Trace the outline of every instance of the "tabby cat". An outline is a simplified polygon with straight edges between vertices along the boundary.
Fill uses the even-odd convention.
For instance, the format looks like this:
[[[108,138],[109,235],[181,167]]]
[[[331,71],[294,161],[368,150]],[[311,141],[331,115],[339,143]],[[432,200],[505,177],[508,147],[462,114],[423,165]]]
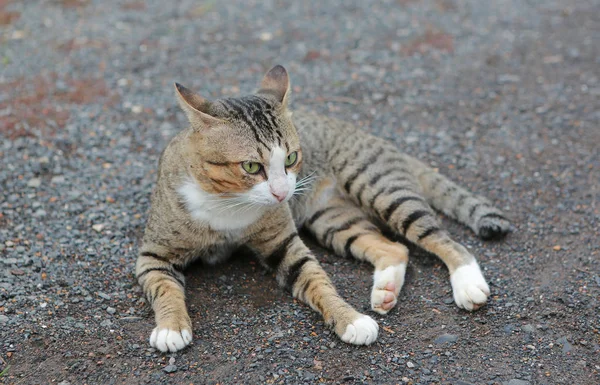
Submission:
[[[151,208],[136,267],[136,276],[155,312],[156,326],[150,337],[150,345],[161,351],[178,351],[192,342],[192,324],[186,309],[183,269],[195,259],[211,264],[223,261],[243,244],[253,250],[262,264],[274,272],[278,283],[322,315],[325,321],[345,343],[370,345],[378,336],[378,325],[372,318],[357,311],[339,296],[325,271],[298,235],[298,228],[305,227],[321,245],[339,254],[370,262],[375,268],[370,300],[373,311],[384,315],[394,307],[403,284],[408,258],[408,247],[383,237],[381,230],[386,229],[400,234],[409,241],[438,256],[448,266],[455,303],[470,312],[484,305],[490,292],[476,260],[465,247],[453,241],[440,226],[432,207],[468,226],[483,239],[505,235],[511,227],[503,213],[485,200],[466,191],[417,160],[399,152],[392,144],[364,132],[347,123],[307,112],[292,113],[287,106],[290,93],[289,77],[283,66],[275,66],[265,75],[258,91],[254,95],[209,101],[178,84],[175,91],[191,126],[174,137],[161,155],[157,183],[153,191]]]

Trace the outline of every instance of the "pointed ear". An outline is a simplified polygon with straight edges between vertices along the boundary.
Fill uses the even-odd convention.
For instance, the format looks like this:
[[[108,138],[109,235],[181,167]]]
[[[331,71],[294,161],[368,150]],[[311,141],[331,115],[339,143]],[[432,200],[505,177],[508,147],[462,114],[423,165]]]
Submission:
[[[290,82],[288,74],[285,68],[281,65],[277,65],[269,70],[262,80],[258,93],[269,94],[273,96],[286,108],[290,92]]]
[[[178,98],[179,104],[186,114],[193,128],[198,129],[205,129],[218,124],[223,123],[223,121],[208,114],[211,103],[207,100],[181,85],[175,82],[175,87]]]

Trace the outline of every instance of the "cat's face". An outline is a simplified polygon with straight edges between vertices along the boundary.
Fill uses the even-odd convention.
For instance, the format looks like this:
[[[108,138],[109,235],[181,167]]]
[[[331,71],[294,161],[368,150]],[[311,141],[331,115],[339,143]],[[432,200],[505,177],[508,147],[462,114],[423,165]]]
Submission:
[[[302,154],[298,136],[291,120],[291,113],[286,109],[287,92],[289,85],[288,77],[282,67],[276,67],[266,75],[258,94],[239,98],[221,99],[210,103],[181,86],[177,86],[180,101],[190,120],[193,130],[189,137],[186,157],[189,161],[189,172],[204,191],[225,198],[235,198],[240,204],[244,203],[261,206],[268,206],[286,202],[293,196],[296,184],[296,178],[302,163]]]

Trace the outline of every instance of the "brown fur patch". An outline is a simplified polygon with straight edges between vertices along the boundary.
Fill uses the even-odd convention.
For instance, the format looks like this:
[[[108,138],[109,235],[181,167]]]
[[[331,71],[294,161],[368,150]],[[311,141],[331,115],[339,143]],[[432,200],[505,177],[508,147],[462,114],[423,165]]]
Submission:
[[[240,164],[236,163],[221,165],[213,165],[205,162],[197,171],[193,171],[202,189],[209,193],[215,194],[238,193],[246,192],[256,184],[260,182],[260,175],[250,175],[244,172]]]

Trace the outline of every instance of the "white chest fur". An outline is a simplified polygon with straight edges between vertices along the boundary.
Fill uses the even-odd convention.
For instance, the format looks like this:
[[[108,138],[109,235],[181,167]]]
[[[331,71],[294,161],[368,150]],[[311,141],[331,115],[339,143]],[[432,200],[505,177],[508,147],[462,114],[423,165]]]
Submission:
[[[208,193],[201,189],[198,183],[188,178],[177,190],[185,202],[188,210],[193,219],[212,228],[219,231],[234,231],[244,229],[259,219],[265,213],[265,207],[232,200],[226,200],[217,196]]]

